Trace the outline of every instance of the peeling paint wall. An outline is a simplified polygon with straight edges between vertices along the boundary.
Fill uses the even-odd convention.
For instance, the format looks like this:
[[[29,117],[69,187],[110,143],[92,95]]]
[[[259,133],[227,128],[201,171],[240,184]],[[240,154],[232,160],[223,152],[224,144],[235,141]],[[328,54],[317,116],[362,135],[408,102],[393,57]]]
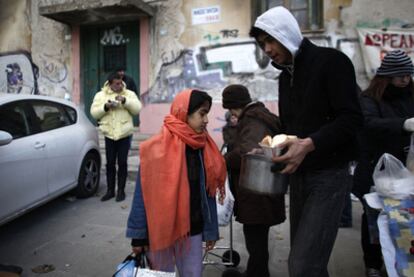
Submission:
[[[6,0],[0,0],[0,20],[1,24],[0,33],[0,53],[1,53],[19,50],[30,51],[31,45],[30,16],[30,5],[27,4],[26,0],[16,0],[12,1]]]
[[[246,85],[251,91],[254,98],[262,100],[277,100],[277,94],[269,88],[275,88],[278,73],[274,68],[269,66],[269,60],[261,53],[252,39],[247,35],[251,26],[250,17],[250,0],[206,1],[172,0],[166,3],[162,3],[157,6],[157,13],[153,23],[152,51],[151,53],[153,69],[151,76],[152,85],[148,92],[143,93],[146,103],[169,103],[179,91],[185,88],[192,87],[204,90],[211,94],[215,102],[221,102],[221,90],[228,84],[239,83]],[[192,14],[194,10],[202,10],[208,8],[219,9],[216,20],[202,24],[193,24]],[[209,20],[207,16],[205,20]]]
[[[38,14],[39,1],[21,0],[10,1],[4,0],[0,0],[0,23],[2,27],[0,31],[0,89],[5,92],[10,93],[35,93],[60,97],[70,97],[71,93],[72,79],[70,67],[70,56],[71,52],[70,43],[70,27],[52,20],[46,19]]]
[[[69,26],[39,15],[38,11],[39,5],[39,1],[32,1],[32,19],[31,23],[32,29],[32,56],[34,63],[38,65],[39,69],[39,78],[38,80],[39,94],[56,96],[62,98],[71,96],[72,84],[71,67],[71,31]]]

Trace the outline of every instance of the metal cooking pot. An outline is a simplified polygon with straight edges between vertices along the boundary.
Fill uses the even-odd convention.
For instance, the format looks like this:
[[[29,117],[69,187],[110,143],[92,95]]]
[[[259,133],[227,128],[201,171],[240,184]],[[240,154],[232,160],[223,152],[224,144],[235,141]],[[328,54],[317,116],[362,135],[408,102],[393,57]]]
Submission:
[[[241,166],[239,186],[243,188],[251,191],[258,194],[265,194],[269,195],[280,194],[285,194],[287,190],[288,182],[288,175],[270,171],[274,164],[271,160],[263,155],[253,155],[249,154],[243,156]]]

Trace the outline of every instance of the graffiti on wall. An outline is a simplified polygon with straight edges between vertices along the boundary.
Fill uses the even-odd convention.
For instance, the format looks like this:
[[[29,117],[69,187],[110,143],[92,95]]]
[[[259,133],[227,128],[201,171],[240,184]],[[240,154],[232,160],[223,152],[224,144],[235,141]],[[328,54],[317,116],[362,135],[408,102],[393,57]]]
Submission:
[[[206,91],[213,97],[213,101],[217,102],[221,101],[221,91],[227,85],[236,83],[245,85],[249,90],[253,98],[262,101],[278,101],[278,78],[280,71],[276,69],[270,64],[270,60],[257,45],[254,40],[244,40],[240,39],[234,42],[215,44],[199,45],[192,49],[185,49],[178,51],[170,50],[161,54],[162,64],[154,84],[147,92],[143,93],[143,97],[144,103],[170,103],[177,93],[186,88],[195,88]],[[316,45],[327,47],[335,47],[331,37],[327,35],[314,36],[308,38]],[[354,44],[350,45],[343,41],[340,47],[336,45],[337,48],[341,48],[352,59],[355,53]]]
[[[6,53],[0,54],[0,93],[30,94],[37,94],[38,92],[37,88],[38,68],[32,61],[30,54],[26,52],[15,52],[11,53]]]
[[[211,34],[212,33],[208,33],[202,37],[206,40],[211,44],[212,43],[220,43],[218,42],[222,39],[234,38],[238,38],[239,34],[239,30],[237,29],[222,29],[224,30],[220,30],[219,34],[215,33]]]
[[[68,70],[66,65],[64,61],[61,60],[61,56],[59,55],[53,55],[43,54],[40,56],[41,60],[41,75],[48,80],[53,83],[60,83],[65,81],[68,75]]]
[[[105,30],[100,42],[103,45],[119,45],[124,44],[129,42],[129,38],[124,37],[124,36],[121,32],[121,27],[119,26],[115,26],[115,27],[111,29]]]
[[[267,64],[263,65],[263,55],[253,40],[241,40],[237,42],[213,45],[202,45],[198,46],[193,49],[185,49],[178,52],[164,53],[161,54],[163,64],[157,76],[155,83],[143,97],[145,103],[170,103],[177,93],[186,88],[191,87],[206,91],[212,96],[214,101],[221,101],[221,91],[227,85],[233,83],[243,84],[250,88],[254,98],[262,100],[277,100],[277,93],[275,93],[275,80],[278,75],[278,71],[269,65],[269,59],[266,59]]]

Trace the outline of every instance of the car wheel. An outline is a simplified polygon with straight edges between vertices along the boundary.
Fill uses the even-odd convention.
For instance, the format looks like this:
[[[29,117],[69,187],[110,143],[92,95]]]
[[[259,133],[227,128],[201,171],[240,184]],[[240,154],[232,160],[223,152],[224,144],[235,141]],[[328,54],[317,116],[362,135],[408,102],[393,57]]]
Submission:
[[[79,174],[78,183],[76,190],[76,196],[79,198],[84,198],[89,197],[95,194],[98,189],[99,185],[100,177],[100,161],[98,155],[93,153],[88,153],[83,159]]]

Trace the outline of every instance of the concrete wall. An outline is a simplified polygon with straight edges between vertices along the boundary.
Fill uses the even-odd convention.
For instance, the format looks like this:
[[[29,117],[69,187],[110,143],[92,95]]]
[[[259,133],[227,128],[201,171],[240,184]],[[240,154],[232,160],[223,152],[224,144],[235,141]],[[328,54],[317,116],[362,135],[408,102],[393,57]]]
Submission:
[[[30,13],[31,7],[26,2],[26,0],[16,0],[12,1],[4,0],[0,0],[0,18],[1,22],[0,35],[0,53],[8,52],[12,51],[21,50],[30,51],[31,45],[30,19],[31,17]]]

